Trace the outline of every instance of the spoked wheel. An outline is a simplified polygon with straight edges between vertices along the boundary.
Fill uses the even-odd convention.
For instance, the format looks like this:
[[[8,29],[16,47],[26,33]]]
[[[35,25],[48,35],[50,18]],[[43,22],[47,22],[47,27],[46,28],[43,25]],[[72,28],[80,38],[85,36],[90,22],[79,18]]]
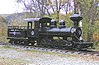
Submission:
[[[65,40],[59,40],[59,43],[65,46],[68,42]]]
[[[42,39],[41,42],[41,44],[46,44],[47,43],[45,39]]]
[[[13,42],[15,41],[11,40],[8,42],[13,45],[15,43]]]
[[[70,40],[67,45],[67,46],[69,50],[73,50],[74,47],[72,42]]]
[[[29,42],[28,41],[24,41],[24,45],[27,46],[29,45]]]
[[[81,45],[77,45],[76,49],[75,47],[74,50],[78,51],[82,51],[83,49],[79,46]]]
[[[25,45],[26,44],[25,41],[20,41],[20,45]]]
[[[20,40],[16,40],[15,43],[15,45],[22,45],[22,41]]]
[[[52,44],[52,40],[48,39],[47,42],[48,45],[51,45]]]
[[[40,46],[42,47],[46,47],[47,45],[47,41],[44,39],[43,38],[40,42]]]
[[[14,40],[13,43],[15,45],[17,45],[17,41]]]
[[[42,47],[49,48],[50,48],[51,42],[51,40],[47,39],[43,39],[42,42]]]
[[[51,43],[50,48],[58,48],[58,41],[56,40],[52,40]]]
[[[72,50],[73,48],[74,47],[72,42],[70,41],[62,40],[61,42],[63,46],[63,47],[61,48],[66,49]]]
[[[16,43],[17,42],[13,39],[10,39],[9,43],[12,43],[10,44],[15,45]]]
[[[36,42],[35,41],[31,41],[30,43],[29,41],[29,46],[33,46]]]

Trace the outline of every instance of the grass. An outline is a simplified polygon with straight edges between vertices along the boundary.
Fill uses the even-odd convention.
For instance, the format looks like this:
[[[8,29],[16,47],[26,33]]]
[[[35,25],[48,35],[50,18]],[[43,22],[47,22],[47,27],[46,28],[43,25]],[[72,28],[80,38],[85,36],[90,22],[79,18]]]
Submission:
[[[9,47],[9,49],[13,47],[7,46],[2,46],[1,48],[2,48],[8,49]]]
[[[26,65],[26,62],[22,60],[17,59],[13,59],[0,57],[0,65]]]
[[[18,49],[8,46],[0,46],[1,49],[11,49],[16,50]]]
[[[96,51],[99,51],[99,41],[95,42],[94,41],[93,49],[94,47]]]
[[[0,36],[0,42],[8,42],[7,37],[8,36]]]

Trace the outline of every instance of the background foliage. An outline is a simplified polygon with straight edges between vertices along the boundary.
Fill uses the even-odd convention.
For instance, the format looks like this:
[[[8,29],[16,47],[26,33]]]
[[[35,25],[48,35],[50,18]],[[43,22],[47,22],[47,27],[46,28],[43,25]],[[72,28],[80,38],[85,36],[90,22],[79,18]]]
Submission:
[[[6,42],[7,40],[6,41],[7,35],[7,22],[1,15],[0,17],[0,42]]]
[[[56,19],[58,21],[62,19],[65,20],[66,24],[66,26],[72,26],[73,23],[72,22],[69,18],[74,12],[74,8],[76,11],[76,13],[80,13],[83,18],[82,23],[83,21],[83,39],[87,41],[98,41],[99,39],[99,6],[96,6],[98,2],[99,5],[99,0],[16,0],[17,3],[21,3],[21,5],[24,5],[24,12],[20,13],[18,13],[7,15],[9,14],[4,15],[4,14],[0,16],[0,41],[2,42],[6,41],[7,33],[7,27],[8,25],[19,26],[23,26],[21,25],[25,26],[27,24],[24,22],[23,21],[24,18],[39,17],[49,17],[53,19]],[[76,5],[73,5],[74,4]]]

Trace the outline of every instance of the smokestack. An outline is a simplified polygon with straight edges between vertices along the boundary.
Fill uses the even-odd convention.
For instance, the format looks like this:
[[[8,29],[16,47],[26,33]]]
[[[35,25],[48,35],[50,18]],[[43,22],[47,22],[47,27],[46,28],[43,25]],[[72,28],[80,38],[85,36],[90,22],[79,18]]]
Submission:
[[[73,21],[74,25],[73,24],[74,28],[77,28],[79,24],[80,20],[82,20],[82,17],[78,14],[74,14],[70,16],[70,19]]]

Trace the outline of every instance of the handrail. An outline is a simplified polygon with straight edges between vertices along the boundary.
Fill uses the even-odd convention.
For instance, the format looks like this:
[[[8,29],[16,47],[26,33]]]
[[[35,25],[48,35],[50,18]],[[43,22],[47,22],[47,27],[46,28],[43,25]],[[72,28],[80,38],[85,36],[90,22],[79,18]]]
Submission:
[[[27,26],[8,26],[8,29],[27,29]]]

